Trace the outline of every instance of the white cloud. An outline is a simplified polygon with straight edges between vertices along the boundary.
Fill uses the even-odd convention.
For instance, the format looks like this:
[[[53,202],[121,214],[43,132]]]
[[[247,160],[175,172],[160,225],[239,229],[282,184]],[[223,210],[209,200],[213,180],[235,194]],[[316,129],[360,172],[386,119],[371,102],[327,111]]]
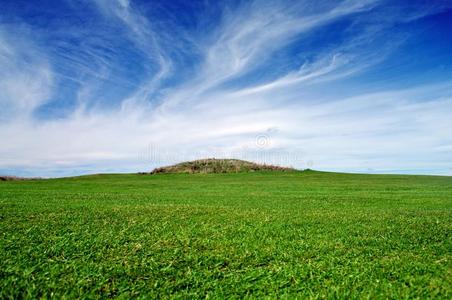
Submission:
[[[201,72],[202,78],[209,78],[210,82],[203,82],[203,88],[208,88],[223,81],[242,74],[246,71],[249,71],[267,59],[275,51],[283,47],[296,36],[335,20],[348,15],[372,8],[375,1],[348,1],[340,2],[333,7],[322,11],[310,14],[304,14],[306,2],[302,2],[288,6],[282,5],[278,2],[271,1],[266,3],[259,2],[244,7],[225,15],[223,22],[217,33],[218,37],[214,43],[207,47],[205,64]]]
[[[389,168],[395,169],[437,167],[452,162],[447,146],[451,144],[449,113],[452,109],[452,97],[413,104],[410,98],[415,93],[422,97],[439,87],[427,86],[422,88],[365,95],[322,105],[300,105],[282,108],[272,107],[265,98],[259,100],[264,108],[259,111],[242,99],[231,99],[234,103],[233,107],[225,102],[209,107],[205,106],[182,111],[155,112],[138,110],[134,112],[84,115],[38,125],[29,123],[14,124],[0,127],[0,136],[9,141],[0,151],[0,165],[9,168],[41,168],[46,166],[63,165],[69,168],[87,163],[101,165],[108,161],[113,165],[126,161],[139,170],[149,169],[154,163],[170,160],[176,161],[186,158],[190,154],[214,155],[233,153],[237,155],[256,154],[263,151],[279,151],[268,159],[279,159],[274,155],[297,154],[296,161],[287,160],[287,164],[304,167],[308,161],[313,161],[318,168],[380,169]],[[267,135],[271,142],[265,150],[256,146],[256,137],[261,134]],[[149,145],[155,146],[162,152],[153,154],[162,161],[150,161]],[[272,127],[279,130],[268,132]]]
[[[0,118],[6,119],[23,117],[27,117],[38,107],[46,102],[50,98],[53,82],[53,74],[49,64],[44,56],[35,45],[27,40],[18,38],[14,33],[8,33],[10,29],[0,25],[0,105],[3,109],[0,113]]]

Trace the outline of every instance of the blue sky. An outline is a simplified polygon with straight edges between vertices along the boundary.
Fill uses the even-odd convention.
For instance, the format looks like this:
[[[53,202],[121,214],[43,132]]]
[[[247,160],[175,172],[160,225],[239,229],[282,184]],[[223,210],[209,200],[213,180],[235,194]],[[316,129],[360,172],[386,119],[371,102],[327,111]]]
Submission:
[[[46,1],[0,0],[0,173],[27,176],[64,176],[100,172],[126,172],[147,171],[157,166],[204,157],[231,157],[303,168],[338,171],[377,173],[452,174],[452,1],[345,0],[341,1],[207,1],[71,0]]]

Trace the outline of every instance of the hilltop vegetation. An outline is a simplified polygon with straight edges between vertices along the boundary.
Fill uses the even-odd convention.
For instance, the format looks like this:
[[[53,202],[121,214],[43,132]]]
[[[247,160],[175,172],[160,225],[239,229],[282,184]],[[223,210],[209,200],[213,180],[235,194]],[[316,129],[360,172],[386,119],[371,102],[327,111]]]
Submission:
[[[0,175],[0,181],[9,181],[26,180],[36,180],[41,178],[27,178],[23,177],[13,176]]]
[[[220,174],[168,174],[164,176],[115,175],[98,175],[61,179],[0,182],[0,299],[75,298],[195,298],[299,298],[396,299],[427,298],[449,299],[452,292],[451,275],[452,177],[341,174],[317,172],[260,172]]]
[[[238,173],[245,172],[268,171],[294,171],[294,169],[285,167],[255,163],[247,161],[235,159],[219,159],[212,158],[208,159],[204,159],[185,162],[170,166],[156,168],[150,174],[169,173]]]

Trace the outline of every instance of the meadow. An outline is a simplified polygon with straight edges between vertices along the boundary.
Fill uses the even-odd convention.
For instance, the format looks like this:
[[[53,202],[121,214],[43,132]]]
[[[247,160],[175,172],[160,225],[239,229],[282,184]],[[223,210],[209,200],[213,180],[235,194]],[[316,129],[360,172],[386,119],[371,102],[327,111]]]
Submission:
[[[451,235],[452,225],[452,177],[424,176],[339,174],[313,171],[293,172],[270,171],[232,174],[169,174],[147,175],[125,174],[95,175],[60,179],[13,181],[0,182],[0,299],[37,298],[132,298],[281,298],[285,299],[324,298],[435,298],[450,299],[452,295]]]

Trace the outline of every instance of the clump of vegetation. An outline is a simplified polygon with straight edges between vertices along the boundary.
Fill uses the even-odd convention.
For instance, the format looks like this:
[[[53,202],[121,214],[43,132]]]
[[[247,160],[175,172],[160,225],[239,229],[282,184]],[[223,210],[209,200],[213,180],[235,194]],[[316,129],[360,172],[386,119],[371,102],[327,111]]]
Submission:
[[[13,176],[7,176],[1,175],[0,177],[0,181],[10,181],[25,180],[38,179],[40,178],[29,178]]]
[[[244,172],[267,171],[295,171],[295,169],[291,168],[272,165],[262,164],[236,159],[220,159],[211,158],[207,159],[204,159],[185,162],[170,166],[156,168],[150,174],[169,173],[239,173]]]

